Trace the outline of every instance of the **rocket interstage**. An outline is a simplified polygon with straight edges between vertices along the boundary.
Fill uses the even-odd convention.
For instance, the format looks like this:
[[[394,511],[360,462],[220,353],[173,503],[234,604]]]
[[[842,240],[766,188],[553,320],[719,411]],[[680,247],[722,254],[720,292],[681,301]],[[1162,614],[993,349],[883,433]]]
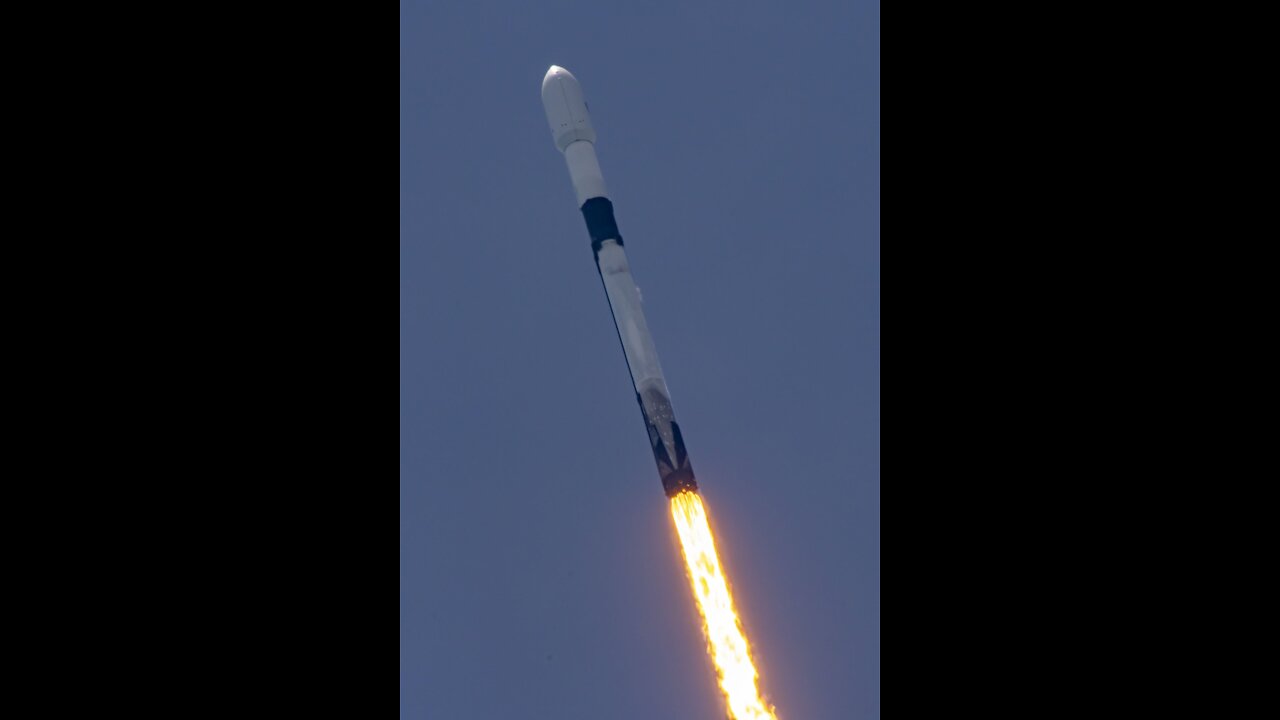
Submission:
[[[777,720],[772,707],[762,698],[750,649],[720,562],[708,518],[671,403],[670,396],[642,308],[640,296],[629,269],[623,243],[595,152],[596,135],[580,85],[569,71],[553,65],[542,81],[542,99],[556,147],[564,154],[579,206],[585,220],[595,258],[647,430],[650,444],[670,506],[692,590],[703,622],[703,629],[729,716],[737,720]]]
[[[589,233],[594,254],[648,433],[651,447],[665,492],[671,498],[685,490],[697,492],[697,485],[679,425],[675,420],[669,393],[643,311],[638,290],[629,269],[622,239],[595,152],[596,135],[580,85],[570,72],[553,65],[544,77],[541,96],[556,146],[564,155],[578,202]]]

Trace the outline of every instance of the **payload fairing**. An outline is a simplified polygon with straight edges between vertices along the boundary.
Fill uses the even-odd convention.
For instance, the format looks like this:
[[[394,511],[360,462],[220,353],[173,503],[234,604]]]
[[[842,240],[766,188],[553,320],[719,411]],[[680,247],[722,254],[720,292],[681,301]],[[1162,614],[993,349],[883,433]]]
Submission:
[[[596,137],[580,85],[572,74],[559,66],[552,66],[543,79],[541,96],[556,147],[564,154],[579,206],[585,219],[594,254],[648,433],[651,446],[666,495],[672,497],[685,490],[696,492],[697,486],[679,426],[675,420],[668,390],[642,308],[639,293],[630,272],[623,245],[594,148]]]

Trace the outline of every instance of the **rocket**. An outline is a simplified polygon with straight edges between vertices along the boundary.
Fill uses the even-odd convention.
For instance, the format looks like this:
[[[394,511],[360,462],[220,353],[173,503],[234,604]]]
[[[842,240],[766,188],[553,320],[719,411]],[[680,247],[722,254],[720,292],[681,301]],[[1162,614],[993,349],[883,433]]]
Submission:
[[[596,136],[581,87],[569,70],[553,65],[543,79],[541,97],[556,147],[565,157],[578,204],[585,220],[597,266],[623,349],[660,477],[667,496],[672,497],[685,490],[696,492],[697,485],[679,426],[675,420],[669,393],[643,311],[639,293],[629,269],[624,247],[594,148]]]

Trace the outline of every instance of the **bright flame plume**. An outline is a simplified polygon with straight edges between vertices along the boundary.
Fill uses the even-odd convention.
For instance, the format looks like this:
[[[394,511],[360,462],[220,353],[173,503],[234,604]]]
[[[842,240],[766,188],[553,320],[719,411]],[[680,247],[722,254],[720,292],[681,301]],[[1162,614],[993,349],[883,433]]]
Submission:
[[[721,567],[705,510],[699,495],[691,492],[682,492],[671,499],[671,510],[682,547],[694,596],[703,619],[709,654],[712,656],[731,717],[737,720],[777,720],[772,707],[768,706],[760,696],[757,686],[758,675],[751,659],[749,645],[738,619],[726,579]]]

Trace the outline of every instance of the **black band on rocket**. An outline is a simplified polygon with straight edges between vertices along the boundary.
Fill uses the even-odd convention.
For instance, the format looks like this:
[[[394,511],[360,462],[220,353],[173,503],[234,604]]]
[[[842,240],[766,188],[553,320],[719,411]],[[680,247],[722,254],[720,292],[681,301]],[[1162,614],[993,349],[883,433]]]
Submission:
[[[624,244],[615,220],[611,201],[603,197],[595,197],[586,201],[581,208],[592,242],[593,252],[598,253],[604,240],[615,239],[620,246]]]

